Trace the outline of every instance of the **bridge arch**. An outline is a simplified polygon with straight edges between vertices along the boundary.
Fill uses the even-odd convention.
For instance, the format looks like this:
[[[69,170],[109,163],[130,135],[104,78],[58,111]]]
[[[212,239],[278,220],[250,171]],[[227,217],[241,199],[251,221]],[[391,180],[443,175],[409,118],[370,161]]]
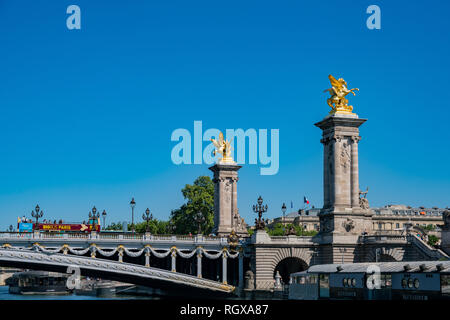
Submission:
[[[270,264],[271,272],[272,270],[273,277],[275,277],[277,271],[279,271],[281,276],[284,283],[289,283],[289,277],[290,273],[302,271],[308,269],[310,262],[311,258],[311,254],[309,250],[304,248],[280,248],[274,256]]]
[[[288,284],[290,280],[290,275],[293,273],[302,271],[307,270],[308,266],[305,261],[299,258],[295,257],[289,257],[282,259],[276,266],[273,273],[273,275],[274,279],[276,274],[278,271],[284,284]]]
[[[403,259],[404,252],[401,248],[397,248],[377,247],[379,248],[374,248],[370,251],[369,252],[367,261],[371,262],[375,262],[376,261],[377,249],[379,249],[380,250],[379,255],[379,261],[377,262],[389,262],[402,261]]]

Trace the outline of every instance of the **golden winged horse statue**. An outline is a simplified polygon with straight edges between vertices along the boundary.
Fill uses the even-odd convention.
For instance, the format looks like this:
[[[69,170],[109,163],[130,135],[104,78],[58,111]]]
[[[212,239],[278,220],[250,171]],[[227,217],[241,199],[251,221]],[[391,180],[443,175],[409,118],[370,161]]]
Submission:
[[[353,107],[348,105],[348,99],[345,98],[347,94],[352,93],[353,95],[357,95],[352,91],[359,91],[359,88],[347,89],[347,82],[343,78],[339,78],[337,81],[332,75],[328,75],[329,79],[332,86],[332,88],[324,90],[324,92],[330,92],[331,97],[327,99],[327,104],[333,109],[329,112],[332,114],[337,113],[352,113]]]
[[[222,132],[219,133],[219,138],[218,140],[212,139],[211,140],[216,149],[213,152],[214,156],[215,156],[217,152],[223,156],[220,160],[219,158],[219,163],[225,163],[234,164],[233,158],[231,156],[231,142],[224,139]]]

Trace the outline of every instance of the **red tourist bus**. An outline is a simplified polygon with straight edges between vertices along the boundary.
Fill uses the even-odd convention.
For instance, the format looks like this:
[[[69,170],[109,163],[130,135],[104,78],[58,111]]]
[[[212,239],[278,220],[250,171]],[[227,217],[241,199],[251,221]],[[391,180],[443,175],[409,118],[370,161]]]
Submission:
[[[53,232],[51,231],[68,232],[91,232],[93,229],[93,224],[85,224],[81,223],[77,224],[73,223],[70,224],[66,223],[57,224],[51,223],[39,223],[39,230]],[[95,224],[95,231],[99,232],[100,230],[100,226],[99,224]]]
[[[91,219],[86,223],[54,223],[50,222],[46,223],[38,223],[38,229],[42,231],[53,232],[86,232],[90,233],[93,229],[93,220]],[[30,232],[36,229],[36,223],[26,223],[18,222],[18,229],[23,232]],[[100,232],[101,227],[98,219],[95,224],[95,231]]]

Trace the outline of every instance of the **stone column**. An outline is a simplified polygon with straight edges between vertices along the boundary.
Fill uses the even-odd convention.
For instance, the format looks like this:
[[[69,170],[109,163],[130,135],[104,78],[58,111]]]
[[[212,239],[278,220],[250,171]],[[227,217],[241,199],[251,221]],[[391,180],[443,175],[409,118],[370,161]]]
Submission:
[[[360,208],[359,199],[359,176],[358,153],[358,143],[361,137],[357,136],[352,136],[351,155],[351,208]]]
[[[332,155],[333,159],[334,179],[334,184],[331,186],[333,191],[332,200],[333,201],[332,206],[335,207],[342,207],[346,205],[346,200],[343,193],[344,183],[343,169],[340,163],[340,154],[345,151],[342,145],[342,136],[335,134],[332,139],[332,142],[334,146],[333,151],[334,151]]]
[[[244,251],[240,250],[238,260],[239,258],[239,264],[238,268],[239,272],[238,279],[238,287],[241,289],[243,289],[244,285],[243,262],[243,252]]]
[[[323,192],[324,201],[323,207],[327,209],[330,205],[330,191],[329,172],[324,170],[323,179],[323,187],[324,185]],[[320,142],[324,145],[323,162],[324,164],[327,163],[327,158],[329,154],[330,150],[329,150],[331,146],[327,143],[327,140],[323,139],[322,138]]]
[[[227,284],[227,255],[226,251],[223,251],[222,260],[222,280],[223,284]]]
[[[172,272],[176,272],[176,250],[174,249],[172,249],[171,258],[171,270]]]
[[[367,119],[360,119],[355,115],[334,115],[325,117],[322,121],[315,124],[318,127],[323,130],[323,137],[321,141],[324,145],[324,209],[329,208],[332,210],[343,210],[355,207],[359,207],[358,157],[359,126],[364,123]]]
[[[358,118],[357,114],[333,114],[326,117],[315,125],[322,130],[322,137],[321,142],[324,147],[323,181],[324,185],[324,206],[319,214],[322,243],[328,245],[340,242],[345,243],[354,242],[364,231],[369,233],[372,229],[370,209],[360,207],[359,198],[359,174],[358,157],[359,127],[367,120]],[[334,251],[330,248],[326,250],[332,254],[330,262],[334,261]]]
[[[212,232],[220,236],[228,235],[232,231],[233,225],[233,218],[237,212],[237,186],[238,176],[237,171],[242,167],[234,164],[217,164],[209,168],[214,174],[213,180],[214,184],[214,227]]]
[[[197,276],[198,278],[202,278],[202,254],[200,250],[198,250],[197,257]]]
[[[95,246],[91,246],[90,251],[91,249],[91,258],[96,258],[96,248]]]
[[[145,265],[146,267],[150,267],[150,251],[148,250],[146,250],[145,255]]]

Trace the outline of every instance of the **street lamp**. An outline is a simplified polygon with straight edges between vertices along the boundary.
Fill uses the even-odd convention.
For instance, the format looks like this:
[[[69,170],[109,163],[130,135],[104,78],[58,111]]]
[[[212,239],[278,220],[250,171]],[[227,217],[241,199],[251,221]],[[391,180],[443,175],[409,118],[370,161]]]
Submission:
[[[132,222],[131,226],[133,234],[134,234],[135,230],[134,232],[134,210],[136,203],[134,199],[134,196],[130,202],[130,206],[132,210]]]
[[[13,227],[11,224],[9,227],[9,231],[12,232],[13,232]]]
[[[104,209],[102,213],[103,219],[103,230],[105,230],[106,226],[106,218],[107,214],[105,210]]]
[[[39,206],[37,205],[36,204],[35,210],[32,210],[31,215],[32,217],[36,218],[36,223],[35,225],[37,229],[38,231],[39,229],[38,219],[42,217],[43,215],[43,211],[41,211]]]
[[[98,212],[97,214],[97,210],[95,206],[92,208],[92,212],[89,212],[89,219],[92,219],[92,231],[96,231],[96,222],[99,217],[100,217],[100,213]]]
[[[149,233],[149,231],[150,233],[149,222],[153,220],[153,216],[154,215],[150,214],[150,211],[148,207],[145,212],[146,213],[142,215],[143,220],[147,221],[146,222],[146,232]]]
[[[168,231],[172,233],[170,234],[175,234],[176,230],[176,226],[174,222],[170,221],[169,225],[169,229],[171,229]]]
[[[198,226],[198,233],[200,236],[201,232],[201,225],[204,221],[205,223],[205,218],[203,214],[201,212],[197,212],[197,214],[195,216],[195,221],[197,222]]]
[[[285,203],[283,203],[281,210],[282,210],[283,216],[283,226],[285,222],[285,214],[287,209]]]
[[[262,203],[263,203],[263,200],[261,196],[260,195],[257,201],[257,205],[253,205],[253,211],[256,213],[258,213],[258,218],[256,219],[255,217],[255,226],[257,230],[264,230],[265,228],[265,223],[263,219],[262,218],[262,214],[266,212],[267,212],[268,207],[266,203],[265,207]]]

